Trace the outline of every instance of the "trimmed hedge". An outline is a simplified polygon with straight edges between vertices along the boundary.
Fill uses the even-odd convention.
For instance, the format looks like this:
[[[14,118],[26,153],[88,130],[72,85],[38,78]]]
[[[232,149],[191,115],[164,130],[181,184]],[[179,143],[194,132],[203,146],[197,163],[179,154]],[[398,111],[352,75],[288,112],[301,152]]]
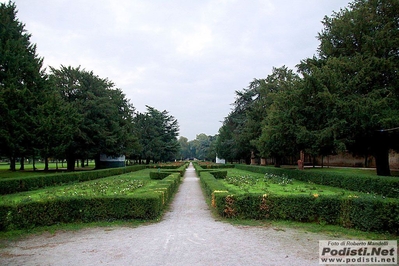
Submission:
[[[211,171],[210,173],[217,179],[225,179],[227,176],[227,171]]]
[[[176,172],[180,173],[181,176],[183,176],[186,168],[187,168],[189,164],[187,163],[179,163],[178,165],[172,164],[173,165],[168,165],[154,166],[154,168],[158,168],[156,173],[155,171],[150,172],[150,178],[156,180],[161,180],[173,173],[177,173]]]
[[[104,197],[88,198],[84,197],[76,198],[61,198],[49,201],[35,201],[23,203],[13,206],[0,206],[0,230],[11,230],[41,226],[46,226],[61,223],[81,222],[106,221],[121,219],[153,219],[157,217],[160,212],[158,195],[142,195],[127,197]]]
[[[182,168],[181,166],[179,169],[165,169],[155,172],[150,172],[150,178],[156,180],[161,180],[173,173],[179,173],[181,177],[182,176],[184,175],[185,169],[187,167]]]
[[[22,202],[17,204],[0,205],[0,230],[9,230],[51,225],[58,223],[105,221],[124,219],[154,219],[159,216],[176,191],[180,183],[181,178],[179,173],[174,173],[162,180],[141,188],[131,196],[115,196],[93,197],[65,197],[55,198],[54,200]]]
[[[200,181],[207,195],[207,196],[211,196],[215,191],[226,191],[227,193],[227,189],[222,183],[215,179],[215,178],[210,172],[204,171],[205,172],[200,172]]]
[[[88,181],[115,175],[118,175],[130,172],[141,170],[146,168],[146,165],[136,165],[134,166],[116,168],[96,170],[52,174],[48,174],[37,176],[23,177],[4,179],[0,179],[0,194],[4,195],[26,191],[34,190],[40,188],[51,186],[57,186],[62,184],[66,184],[72,182],[79,182]]]
[[[201,172],[200,179],[205,191],[206,195],[211,198],[213,206],[221,216],[228,218],[259,219],[280,219],[304,222],[316,222],[322,224],[331,224],[338,225],[348,228],[356,228],[364,231],[387,232],[395,234],[399,234],[399,199],[392,199],[375,198],[371,195],[359,197],[355,196],[345,196],[339,197],[335,196],[303,195],[284,195],[245,193],[241,194],[231,194],[221,182],[208,172]]]
[[[184,168],[184,169],[190,164],[186,162],[176,162],[174,163],[167,163],[155,164],[148,167],[148,168],[171,169],[177,169]]]
[[[225,179],[227,176],[227,171],[216,170],[218,171],[207,169],[200,169],[196,170],[196,172],[198,175],[201,175],[201,173],[207,172],[211,174],[217,179]]]
[[[213,164],[209,165],[210,164],[202,165],[198,163],[193,163],[196,172],[199,176],[201,173],[202,172],[209,172],[217,179],[225,179],[227,176],[227,171],[217,170],[215,172],[215,169],[219,169],[234,168],[234,165]],[[206,166],[206,169],[205,169],[201,166]]]
[[[399,200],[393,199],[376,199],[372,197],[362,197],[356,198],[323,196],[317,197],[309,195],[294,195],[284,196],[269,194],[247,194],[233,195],[226,193],[219,193],[214,195],[214,204],[219,214],[224,217],[231,218],[258,219],[280,219],[297,221],[302,222],[316,222],[322,224],[333,224],[348,228],[354,228],[365,231],[386,232],[397,234],[399,233]]]
[[[393,198],[399,198],[399,177],[365,176],[353,176],[345,175],[329,172],[322,173],[318,172],[312,172],[305,170],[287,169],[257,166],[237,164],[235,167],[242,170],[264,174],[267,173],[277,174],[279,175],[284,174],[291,178],[302,181],[307,182],[309,181],[317,184],[337,187],[349,190],[380,195]]]
[[[193,162],[193,165],[197,165],[200,169],[222,169],[233,168],[236,166],[233,164],[227,164],[211,163],[197,162]]]
[[[170,172],[150,172],[149,174],[151,179],[156,180],[161,180],[165,178],[171,174]]]

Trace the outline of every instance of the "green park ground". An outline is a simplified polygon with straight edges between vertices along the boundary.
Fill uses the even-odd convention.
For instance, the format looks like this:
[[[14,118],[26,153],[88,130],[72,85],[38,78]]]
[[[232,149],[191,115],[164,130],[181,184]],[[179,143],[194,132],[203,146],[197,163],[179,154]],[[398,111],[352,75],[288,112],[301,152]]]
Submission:
[[[75,181],[2,196],[0,205],[15,206],[23,206],[29,209],[30,204],[46,204],[51,202],[75,200],[91,200],[102,202],[94,204],[89,212],[107,212],[107,209],[96,209],[95,205],[107,205],[108,200],[125,198],[130,199],[138,195],[151,194],[163,193],[169,189],[165,187],[156,188],[167,181],[150,178],[150,172],[160,172],[159,166],[151,166],[148,168],[83,182]],[[320,184],[310,181],[301,181],[284,174],[262,173],[236,168],[215,169],[215,171],[226,171],[226,177],[222,179],[213,179],[219,186],[223,186],[227,193],[222,199],[226,207],[226,200],[236,197],[237,205],[240,198],[250,195],[271,195],[271,200],[292,199],[296,197],[311,202],[326,199],[336,199],[341,198],[358,200],[363,198],[377,201],[376,206],[389,202],[397,205],[397,199],[388,197],[381,194],[356,191]],[[398,234],[383,229],[369,230],[352,226],[344,226],[335,224],[325,219],[316,220],[291,217],[290,214],[268,217],[252,217],[246,214],[233,217],[227,215],[217,207],[211,208],[216,216],[229,222],[236,223],[257,225],[266,222],[281,224],[286,226],[303,227],[314,231],[323,230],[340,232],[340,234],[358,235],[367,238],[379,236],[385,239],[395,239]],[[132,223],[154,221],[159,220],[173,195],[169,195],[167,200],[162,199],[164,206],[152,216],[142,217],[127,216],[122,218],[109,217],[105,214],[97,215],[91,214],[82,218],[71,218],[69,222],[51,222],[50,218],[48,224],[35,223],[26,225],[22,223],[17,226],[9,223],[0,235],[7,236],[51,228],[55,230],[67,227],[84,226],[95,226],[99,223],[110,225],[118,221]],[[348,168],[310,168],[299,172],[319,174],[327,173],[342,176],[362,178],[372,178],[377,177],[375,170]],[[47,172],[40,170],[44,165],[36,164],[36,172],[27,164],[24,171],[9,171],[6,165],[1,165],[0,180],[31,178],[35,176],[54,175],[54,170]],[[209,205],[213,206],[214,196],[219,190],[215,189],[209,195],[206,185],[202,186]],[[273,172],[274,167],[257,167],[260,169]],[[281,204],[292,204],[293,208],[298,208],[298,202],[291,202]],[[93,166],[89,165],[83,172],[89,173]],[[283,169],[295,173],[299,171],[294,169]],[[199,178],[203,179],[204,173],[200,171]],[[56,169],[54,165],[50,165],[50,169]],[[178,190],[174,188],[171,194]],[[20,222],[20,217],[15,221]],[[208,164],[203,168],[209,168]],[[253,207],[247,205],[248,209]]]

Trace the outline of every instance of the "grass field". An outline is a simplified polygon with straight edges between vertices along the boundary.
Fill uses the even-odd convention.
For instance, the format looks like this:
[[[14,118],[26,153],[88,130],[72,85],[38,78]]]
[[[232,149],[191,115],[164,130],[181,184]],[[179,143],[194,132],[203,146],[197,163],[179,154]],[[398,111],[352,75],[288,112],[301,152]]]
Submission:
[[[389,234],[380,234],[369,232],[365,232],[353,229],[348,229],[332,225],[322,225],[315,223],[303,223],[288,221],[268,221],[229,219],[225,219],[217,216],[215,210],[211,208],[215,216],[215,220],[220,220],[238,225],[255,226],[271,226],[277,230],[285,230],[281,228],[295,228],[311,232],[323,233],[335,238],[381,239],[397,239],[397,237]],[[98,191],[102,185],[107,185],[107,191],[102,192],[110,195],[122,189],[118,184],[112,182],[113,178],[103,178],[105,179],[95,181],[83,182],[81,187],[78,183],[68,185],[15,194],[13,195],[1,196],[0,200],[15,201],[32,200],[35,198],[39,200],[48,197],[65,196],[75,192],[84,195],[93,187],[97,187]],[[102,226],[106,227],[113,226],[136,226],[154,221],[130,220],[132,221],[126,221],[102,222],[84,223],[58,224],[53,226],[39,227],[20,230],[16,230],[4,232],[0,232],[0,240],[9,241],[10,239],[24,237],[30,234],[36,234],[44,232],[55,232],[59,230],[76,230],[86,228]],[[275,184],[263,185],[270,192],[275,186],[278,193],[292,193],[287,190],[294,190],[303,185],[306,191],[299,193],[341,193],[343,189],[325,188],[319,185],[315,186],[316,190],[311,189],[315,185],[293,181],[292,184],[283,185]],[[339,169],[341,168],[312,168],[305,171],[339,171],[351,175],[358,174],[371,175],[375,175],[375,171],[347,168]],[[146,182],[153,182],[149,178],[149,173],[150,169],[148,169],[118,176],[119,178],[130,181],[136,180],[141,181],[148,185]],[[251,175],[259,179],[264,178],[264,174],[259,174],[233,169],[228,169],[228,175],[231,176]],[[23,174],[43,174],[43,171],[17,171],[14,173],[9,171],[7,165],[6,169],[0,170],[0,179],[2,174],[9,177],[10,174],[20,175]],[[239,187],[229,184],[234,189],[239,190]],[[261,191],[264,188],[260,186]],[[207,199],[209,205],[210,204],[209,199]]]
[[[264,175],[264,174],[250,172],[233,168],[227,170],[227,179],[221,180],[230,192],[239,194],[242,193],[261,193],[265,194],[271,193],[279,195],[286,195],[290,194],[297,195],[312,195],[316,197],[323,195],[334,195],[341,196],[345,195],[350,196],[356,196],[364,193],[357,192],[346,190],[339,188],[303,182],[291,179],[286,176],[280,176],[269,174]],[[363,175],[373,175],[373,173],[355,169],[354,171],[345,170],[347,174],[351,174],[354,175],[354,172],[358,172],[357,174],[361,173]],[[337,169],[338,172],[343,170]]]
[[[10,171],[9,168],[10,168],[9,164],[5,163],[1,163],[0,166],[0,179],[6,178],[10,178],[23,177],[35,175],[42,175],[48,173],[61,172],[66,171],[66,163],[62,164],[63,163],[58,163],[58,171],[57,168],[57,164],[55,163],[49,163],[49,171],[44,171],[45,164],[41,162],[38,162],[34,164],[36,169],[34,172],[33,168],[33,164],[25,164],[25,170],[18,170],[20,166],[18,164],[17,167],[17,171]],[[74,169],[78,170],[90,170],[94,169],[94,160],[93,162],[89,162],[89,165],[83,168],[78,167]]]
[[[121,175],[104,178],[95,180],[48,188],[31,191],[12,194],[2,196],[1,202],[6,203],[14,203],[52,199],[62,197],[88,197],[103,196],[128,195],[132,194],[135,190],[154,181],[149,178],[149,172],[153,169],[146,169]]]

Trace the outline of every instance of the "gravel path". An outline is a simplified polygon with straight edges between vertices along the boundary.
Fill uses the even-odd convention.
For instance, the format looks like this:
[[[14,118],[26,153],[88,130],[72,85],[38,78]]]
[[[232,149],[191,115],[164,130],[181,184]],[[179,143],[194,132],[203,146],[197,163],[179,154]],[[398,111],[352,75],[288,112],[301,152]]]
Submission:
[[[182,183],[169,211],[165,215],[161,222],[134,228],[123,227],[86,229],[73,232],[58,232],[54,234],[47,233],[10,243],[7,247],[0,249],[0,265],[188,265],[192,266],[197,265],[318,265],[318,239],[329,239],[326,236],[299,231],[292,229],[276,230],[276,228],[265,227],[234,226],[227,223],[216,221],[212,216],[203,196],[194,168],[190,165],[186,172]]]

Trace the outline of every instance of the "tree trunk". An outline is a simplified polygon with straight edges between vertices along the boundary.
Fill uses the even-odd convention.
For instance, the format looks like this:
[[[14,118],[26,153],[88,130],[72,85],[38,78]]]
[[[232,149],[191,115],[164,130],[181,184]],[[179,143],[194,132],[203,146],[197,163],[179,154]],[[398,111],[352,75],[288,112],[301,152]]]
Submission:
[[[389,160],[389,137],[386,131],[381,131],[375,136],[377,137],[374,143],[376,144],[375,147],[375,155],[376,165],[377,175],[380,176],[389,176],[391,175],[390,171]]]
[[[101,168],[100,159],[100,155],[99,154],[94,156],[96,157],[94,158],[95,162],[95,169],[100,169]]]
[[[67,160],[67,171],[74,171],[75,169],[75,157],[73,155],[69,155],[66,160]]]
[[[49,169],[49,163],[48,158],[49,157],[45,156],[45,164],[44,171],[48,171]]]
[[[20,159],[20,170],[25,170],[25,166],[24,168],[25,165],[24,163],[25,163],[24,157],[23,155]]]
[[[275,157],[275,162],[274,167],[278,167],[278,169],[281,165],[281,157],[277,156],[279,157]]]
[[[15,157],[10,157],[10,170],[12,171],[16,171],[16,161]]]
[[[33,170],[34,171],[36,171],[35,162],[35,155],[33,154],[32,162]]]
[[[83,159],[81,159],[81,168],[84,168],[85,166],[85,160]]]
[[[380,176],[389,176],[391,175],[390,171],[389,160],[389,149],[387,148],[382,147],[378,149],[375,154],[376,164],[377,175]]]

